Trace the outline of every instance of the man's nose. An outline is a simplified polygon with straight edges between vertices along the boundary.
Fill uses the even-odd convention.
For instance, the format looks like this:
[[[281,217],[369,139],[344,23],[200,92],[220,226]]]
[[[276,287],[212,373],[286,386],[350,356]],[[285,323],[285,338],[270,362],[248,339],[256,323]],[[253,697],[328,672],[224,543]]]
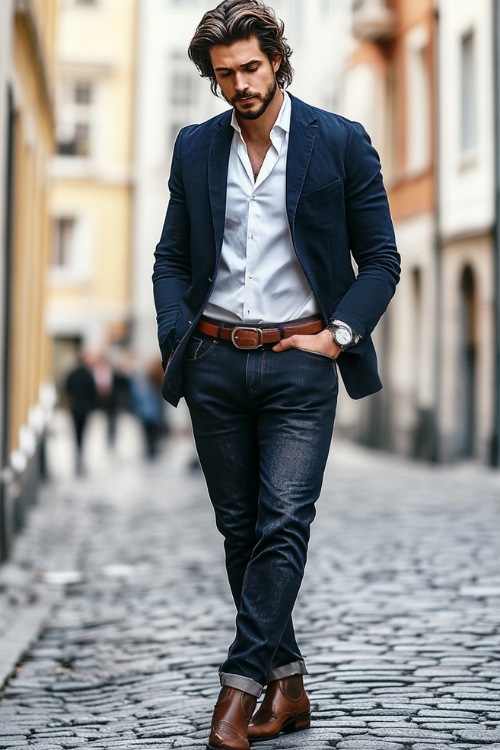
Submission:
[[[238,92],[242,92],[246,90],[248,88],[248,84],[244,75],[244,74],[240,73],[236,73],[235,80],[235,87]]]

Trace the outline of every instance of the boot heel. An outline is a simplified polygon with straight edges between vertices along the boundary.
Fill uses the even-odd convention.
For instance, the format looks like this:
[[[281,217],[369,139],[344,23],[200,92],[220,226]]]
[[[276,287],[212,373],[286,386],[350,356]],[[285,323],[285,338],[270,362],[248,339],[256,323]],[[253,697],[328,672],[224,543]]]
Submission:
[[[297,731],[304,730],[310,728],[311,719],[311,715],[309,712],[308,714],[298,717],[283,725],[282,731],[286,734],[289,734]]]

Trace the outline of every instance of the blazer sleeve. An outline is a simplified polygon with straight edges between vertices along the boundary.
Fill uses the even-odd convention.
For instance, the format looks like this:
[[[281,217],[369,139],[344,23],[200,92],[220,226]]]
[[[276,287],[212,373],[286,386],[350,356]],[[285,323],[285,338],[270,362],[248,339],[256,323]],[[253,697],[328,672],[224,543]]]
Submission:
[[[181,131],[176,140],[174,147],[169,184],[170,197],[160,240],[155,251],[155,260],[153,268],[153,291],[157,317],[158,339],[164,363],[177,344],[176,329],[177,321],[182,317],[181,304],[183,296],[190,286],[191,280],[190,251],[190,221],[183,180],[182,159],[182,147],[183,131]]]
[[[393,295],[400,276],[400,257],[397,250],[387,197],[381,173],[379,157],[363,127],[357,123],[353,123],[346,151],[345,164],[345,204],[347,231],[352,255],[357,265],[357,273],[355,281],[337,305],[334,316],[349,324],[362,337],[359,343],[347,351],[352,354],[362,354],[368,338],[386,309]]]

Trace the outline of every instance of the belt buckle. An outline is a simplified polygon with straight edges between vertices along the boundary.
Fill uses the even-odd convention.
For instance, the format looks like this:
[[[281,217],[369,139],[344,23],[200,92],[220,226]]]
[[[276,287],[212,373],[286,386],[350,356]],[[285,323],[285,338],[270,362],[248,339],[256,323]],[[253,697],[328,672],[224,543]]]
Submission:
[[[262,329],[249,327],[238,326],[232,329],[231,336],[231,340],[234,346],[239,349],[244,350],[253,350],[258,348],[262,346],[263,342],[263,334]],[[257,334],[258,340],[256,344],[247,346],[241,345],[237,342],[237,335],[239,331],[243,331]]]

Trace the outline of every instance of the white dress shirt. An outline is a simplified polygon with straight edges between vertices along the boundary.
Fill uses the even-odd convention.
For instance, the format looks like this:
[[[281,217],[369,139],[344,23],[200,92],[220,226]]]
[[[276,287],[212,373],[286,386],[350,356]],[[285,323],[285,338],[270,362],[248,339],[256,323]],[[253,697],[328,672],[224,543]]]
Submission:
[[[234,111],[231,124],[234,129],[228,168],[225,228],[219,268],[213,291],[204,313],[207,317],[228,322],[253,324],[289,321],[319,313],[319,308],[294,250],[286,210],[286,171],[291,112],[291,100],[285,92],[281,110],[270,134],[271,144],[255,181],[246,145]]]

